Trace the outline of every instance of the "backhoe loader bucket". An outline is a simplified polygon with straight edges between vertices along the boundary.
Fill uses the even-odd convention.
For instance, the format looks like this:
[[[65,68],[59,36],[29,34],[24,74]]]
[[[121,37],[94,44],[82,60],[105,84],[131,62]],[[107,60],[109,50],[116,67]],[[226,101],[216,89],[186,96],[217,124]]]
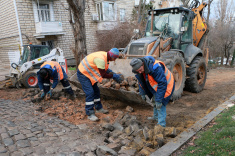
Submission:
[[[101,86],[99,86],[100,92],[100,94],[111,99],[118,100],[126,102],[136,103],[141,104],[147,104],[148,106],[148,103],[144,101],[138,93],[130,91],[123,90],[121,89],[117,90],[112,88],[105,88]],[[118,59],[114,62],[110,62],[109,68],[115,72],[117,73],[119,72],[125,76],[123,77],[134,76],[133,72],[132,74],[132,69],[129,63],[130,63],[131,59]],[[72,84],[81,89],[82,89],[82,87],[77,77],[77,73],[75,73],[72,77],[71,75],[70,81]]]
[[[110,62],[109,67],[113,72],[117,73],[121,73],[125,78],[131,76],[135,76],[133,72],[132,71],[132,67],[130,65],[131,59],[117,59],[114,61]]]

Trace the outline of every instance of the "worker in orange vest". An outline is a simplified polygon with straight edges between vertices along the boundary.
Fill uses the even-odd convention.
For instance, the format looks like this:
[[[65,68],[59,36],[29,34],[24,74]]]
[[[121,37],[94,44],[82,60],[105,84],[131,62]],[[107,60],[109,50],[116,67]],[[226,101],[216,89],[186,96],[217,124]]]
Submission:
[[[148,119],[153,120],[157,120],[159,125],[163,126],[164,128],[166,125],[166,106],[168,103],[174,91],[175,85],[174,79],[172,74],[167,68],[163,62],[156,60],[151,56],[145,56],[145,57],[137,59],[137,58],[131,60],[130,64],[132,67],[132,72],[134,72],[135,73],[139,83],[139,88],[140,94],[143,100],[146,100],[146,95],[151,99],[152,97],[152,100],[154,107],[153,111],[154,113],[152,117],[148,117]]]
[[[78,67],[77,74],[78,79],[80,82],[82,86],[82,88],[86,95],[86,103],[85,110],[89,120],[94,121],[98,121],[99,119],[95,115],[94,106],[96,110],[96,112],[104,113],[104,114],[108,113],[108,110],[105,110],[102,105],[100,99],[100,93],[99,89],[97,85],[97,82],[102,82],[103,78],[107,78],[109,79],[113,78],[116,82],[121,83],[123,79],[122,75],[114,73],[113,71],[108,68],[109,66],[109,62],[111,61],[115,61],[119,56],[119,51],[117,48],[113,48],[108,52],[101,51],[92,53],[85,57],[81,62]]]
[[[65,91],[69,94],[69,98],[73,100],[75,97],[74,93],[67,79],[68,77],[63,68],[58,62],[52,61],[46,61],[41,65],[40,69],[37,73],[38,77],[38,85],[41,91],[41,98],[44,98],[46,94],[49,94],[50,98],[52,96],[52,92],[53,90],[57,85],[59,81],[60,81],[65,89]],[[53,81],[51,88],[50,87],[50,79],[54,80]]]

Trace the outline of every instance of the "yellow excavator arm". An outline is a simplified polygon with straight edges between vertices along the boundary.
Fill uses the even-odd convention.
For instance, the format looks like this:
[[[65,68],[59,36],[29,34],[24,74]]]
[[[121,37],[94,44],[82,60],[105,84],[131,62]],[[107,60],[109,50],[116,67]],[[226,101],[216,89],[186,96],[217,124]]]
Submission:
[[[208,27],[204,18],[202,15],[202,11],[207,5],[208,4],[204,2],[201,4],[196,8],[192,8],[192,10],[196,15],[193,21],[193,42],[194,46],[198,46],[200,41],[201,41],[202,37],[208,32]]]

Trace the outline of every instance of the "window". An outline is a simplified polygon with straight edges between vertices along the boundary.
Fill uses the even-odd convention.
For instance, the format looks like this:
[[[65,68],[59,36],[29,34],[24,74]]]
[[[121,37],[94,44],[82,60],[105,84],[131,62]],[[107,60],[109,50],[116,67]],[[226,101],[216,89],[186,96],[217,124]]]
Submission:
[[[35,20],[35,22],[45,22],[54,21],[54,16],[53,3],[52,1],[46,2],[48,1],[39,2],[41,1],[32,1],[34,14]]]
[[[51,21],[50,18],[50,13],[49,4],[39,4],[38,9],[38,13],[39,21],[42,22]]]
[[[120,9],[120,21],[124,22],[125,20],[125,9]]]
[[[37,46],[39,47],[35,46],[37,47],[32,47],[31,50],[32,51],[31,56],[31,60],[38,59],[36,58],[42,57],[49,54],[50,52],[49,48],[47,47],[43,47]]]
[[[44,41],[40,42],[43,44],[41,45],[45,45],[49,46],[49,47],[51,51],[54,47],[54,43],[51,39],[51,41]]]
[[[105,21],[115,21],[116,19],[116,6],[114,2],[106,2],[108,1],[104,2],[98,3],[96,5],[97,14],[99,15],[100,20]]]

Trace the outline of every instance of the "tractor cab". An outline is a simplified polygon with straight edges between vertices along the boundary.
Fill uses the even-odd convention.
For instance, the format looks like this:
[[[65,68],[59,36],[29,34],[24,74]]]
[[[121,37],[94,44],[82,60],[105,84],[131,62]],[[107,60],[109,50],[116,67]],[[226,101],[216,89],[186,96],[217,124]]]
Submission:
[[[192,31],[192,21],[194,18],[194,12],[186,8],[182,7],[175,7],[171,8],[168,8],[152,10],[149,11],[149,15],[150,15],[148,19],[146,28],[145,33],[145,37],[157,36],[161,36],[164,40],[168,38],[171,38],[171,49],[179,49],[183,51],[185,51],[186,46],[191,43],[193,42]]]
[[[31,45],[24,45],[23,48],[23,54],[20,61],[20,65],[24,64],[26,62],[34,60],[46,55],[48,55],[50,52],[50,48],[48,46],[42,45],[33,45],[29,44]]]

